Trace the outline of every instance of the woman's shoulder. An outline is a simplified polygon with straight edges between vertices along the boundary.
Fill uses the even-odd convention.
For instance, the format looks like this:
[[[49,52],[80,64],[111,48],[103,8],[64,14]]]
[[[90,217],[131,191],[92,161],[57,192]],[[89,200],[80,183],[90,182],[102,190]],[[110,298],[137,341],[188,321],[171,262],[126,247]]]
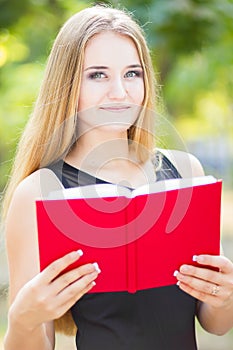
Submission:
[[[50,191],[57,190],[62,187],[61,183],[53,171],[47,168],[43,168],[37,170],[22,180],[17,187],[14,194],[14,198],[19,198],[27,200],[35,200],[35,198],[42,198],[47,196]]]
[[[56,177],[51,170],[47,169],[39,169],[28,176],[22,180],[16,188],[14,192],[7,212],[5,224],[5,228],[6,236],[8,241],[17,242],[20,247],[22,237],[26,237],[28,242],[36,231],[36,214],[36,210],[35,201],[46,196],[51,188],[56,190],[59,187],[55,187],[54,183],[58,186],[59,184],[55,181],[58,181]]]
[[[202,166],[200,162],[193,154],[186,152],[178,150],[158,149],[157,150],[168,159],[174,166],[183,178],[187,178],[191,177],[202,176],[204,175],[204,171]]]

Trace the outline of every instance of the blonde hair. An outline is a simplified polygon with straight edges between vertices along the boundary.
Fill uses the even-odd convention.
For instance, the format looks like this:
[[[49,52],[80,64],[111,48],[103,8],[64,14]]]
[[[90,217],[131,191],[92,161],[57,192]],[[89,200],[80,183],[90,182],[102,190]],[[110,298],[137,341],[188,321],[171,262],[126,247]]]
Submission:
[[[150,113],[155,109],[155,82],[151,57],[141,28],[126,11],[98,5],[93,7],[87,8],[72,16],[63,26],[57,36],[48,59],[43,82],[32,114],[26,126],[18,146],[17,152],[12,170],[11,178],[5,195],[4,210],[5,216],[14,191],[23,179],[38,169],[46,166],[55,161],[64,157],[69,151],[76,140],[78,100],[80,89],[85,46],[91,37],[106,30],[115,32],[130,37],[136,45],[144,73],[145,96],[142,109],[136,123],[128,130],[128,138],[138,145],[136,152],[139,161],[143,161],[148,157],[148,153],[154,148],[154,127]],[[143,150],[147,149],[146,155]]]

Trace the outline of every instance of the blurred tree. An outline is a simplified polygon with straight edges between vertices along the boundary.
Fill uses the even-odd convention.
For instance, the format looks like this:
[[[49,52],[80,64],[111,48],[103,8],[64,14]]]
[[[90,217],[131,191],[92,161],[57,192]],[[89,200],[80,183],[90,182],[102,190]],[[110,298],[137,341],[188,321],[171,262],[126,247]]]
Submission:
[[[154,62],[159,73],[158,78],[160,84],[165,86],[163,90],[166,104],[171,115],[176,119],[185,117],[190,125],[190,120],[199,117],[200,103],[203,97],[207,100],[213,99],[224,102],[229,110],[230,97],[233,91],[232,73],[233,49],[233,0],[227,0],[155,0],[127,0],[123,1],[111,0],[112,5],[129,9],[145,30],[151,50]],[[3,188],[18,138],[32,108],[42,76],[45,61],[54,38],[59,28],[70,15],[89,5],[89,1],[65,0],[25,0],[20,2],[16,0],[0,0],[0,150],[0,189]],[[220,92],[222,97],[217,99],[212,96],[220,96]]]
[[[52,43],[61,24],[73,13],[87,6],[86,1],[81,1],[69,0],[65,1],[59,0],[27,0],[20,2],[17,0],[0,0],[0,106],[1,104],[0,114],[0,191],[4,188],[11,165],[11,160],[14,154],[15,148],[22,130],[30,113],[43,75],[44,65]]]
[[[181,56],[186,55],[190,55],[205,48],[215,44],[223,38],[221,37],[227,33],[232,32],[233,26],[233,4],[232,0],[223,0],[220,2],[216,0],[148,0],[144,1],[138,0],[127,0],[123,1],[110,1],[110,3],[120,4],[133,12],[143,27],[147,34],[150,45],[156,56],[157,65],[159,68],[162,83],[170,71],[176,64],[177,59]]]

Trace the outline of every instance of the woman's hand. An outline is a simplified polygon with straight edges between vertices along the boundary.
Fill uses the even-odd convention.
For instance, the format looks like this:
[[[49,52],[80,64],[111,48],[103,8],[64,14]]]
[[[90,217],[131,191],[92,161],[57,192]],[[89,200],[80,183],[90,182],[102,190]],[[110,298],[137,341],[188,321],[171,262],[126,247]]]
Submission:
[[[24,285],[20,290],[11,306],[10,311],[11,317],[14,319],[18,326],[26,330],[34,330],[35,328],[43,323],[60,317],[77,301],[95,285],[94,281],[97,277],[100,271],[97,264],[86,264],[65,273],[61,274],[63,270],[80,258],[80,254],[79,251],[70,253],[52,263],[45,269]]]
[[[178,281],[179,288],[197,299],[214,307],[217,308],[229,309],[233,307],[233,264],[230,260],[223,256],[200,255],[198,256],[194,256],[194,261],[195,261],[202,266],[198,267],[191,265],[182,265],[179,270],[174,273]],[[218,271],[210,269],[209,267],[213,267],[218,269]]]

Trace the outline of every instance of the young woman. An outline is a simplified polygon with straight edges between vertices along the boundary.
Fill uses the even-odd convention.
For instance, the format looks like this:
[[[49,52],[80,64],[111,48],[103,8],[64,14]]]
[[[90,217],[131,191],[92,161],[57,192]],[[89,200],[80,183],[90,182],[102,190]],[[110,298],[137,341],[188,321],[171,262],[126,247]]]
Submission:
[[[6,236],[10,278],[10,303],[8,328],[5,337],[5,350],[19,349],[50,350],[55,348],[54,320],[63,319],[62,329],[68,331],[70,320],[64,317],[71,311],[74,322],[78,328],[76,339],[77,349],[84,350],[112,349],[116,350],[167,349],[192,350],[196,349],[194,322],[195,316],[207,331],[217,334],[224,334],[233,326],[233,264],[226,257],[202,255],[196,258],[198,263],[219,268],[220,272],[184,264],[177,273],[178,285],[140,291],[132,295],[126,292],[85,294],[98,282],[99,265],[89,263],[62,274],[66,267],[81,257],[81,252],[72,252],[49,265],[43,272],[39,272],[39,259],[35,211],[35,200],[44,191],[42,178],[58,177],[66,188],[94,183],[120,183],[134,189],[142,184],[169,178],[199,176],[204,173],[197,159],[186,153],[175,151],[154,151],[153,123],[156,98],[154,75],[149,52],[141,29],[129,15],[116,9],[97,6],[84,10],[70,18],[58,34],[49,58],[43,84],[33,113],[20,142],[11,178],[5,198],[6,226]]]

